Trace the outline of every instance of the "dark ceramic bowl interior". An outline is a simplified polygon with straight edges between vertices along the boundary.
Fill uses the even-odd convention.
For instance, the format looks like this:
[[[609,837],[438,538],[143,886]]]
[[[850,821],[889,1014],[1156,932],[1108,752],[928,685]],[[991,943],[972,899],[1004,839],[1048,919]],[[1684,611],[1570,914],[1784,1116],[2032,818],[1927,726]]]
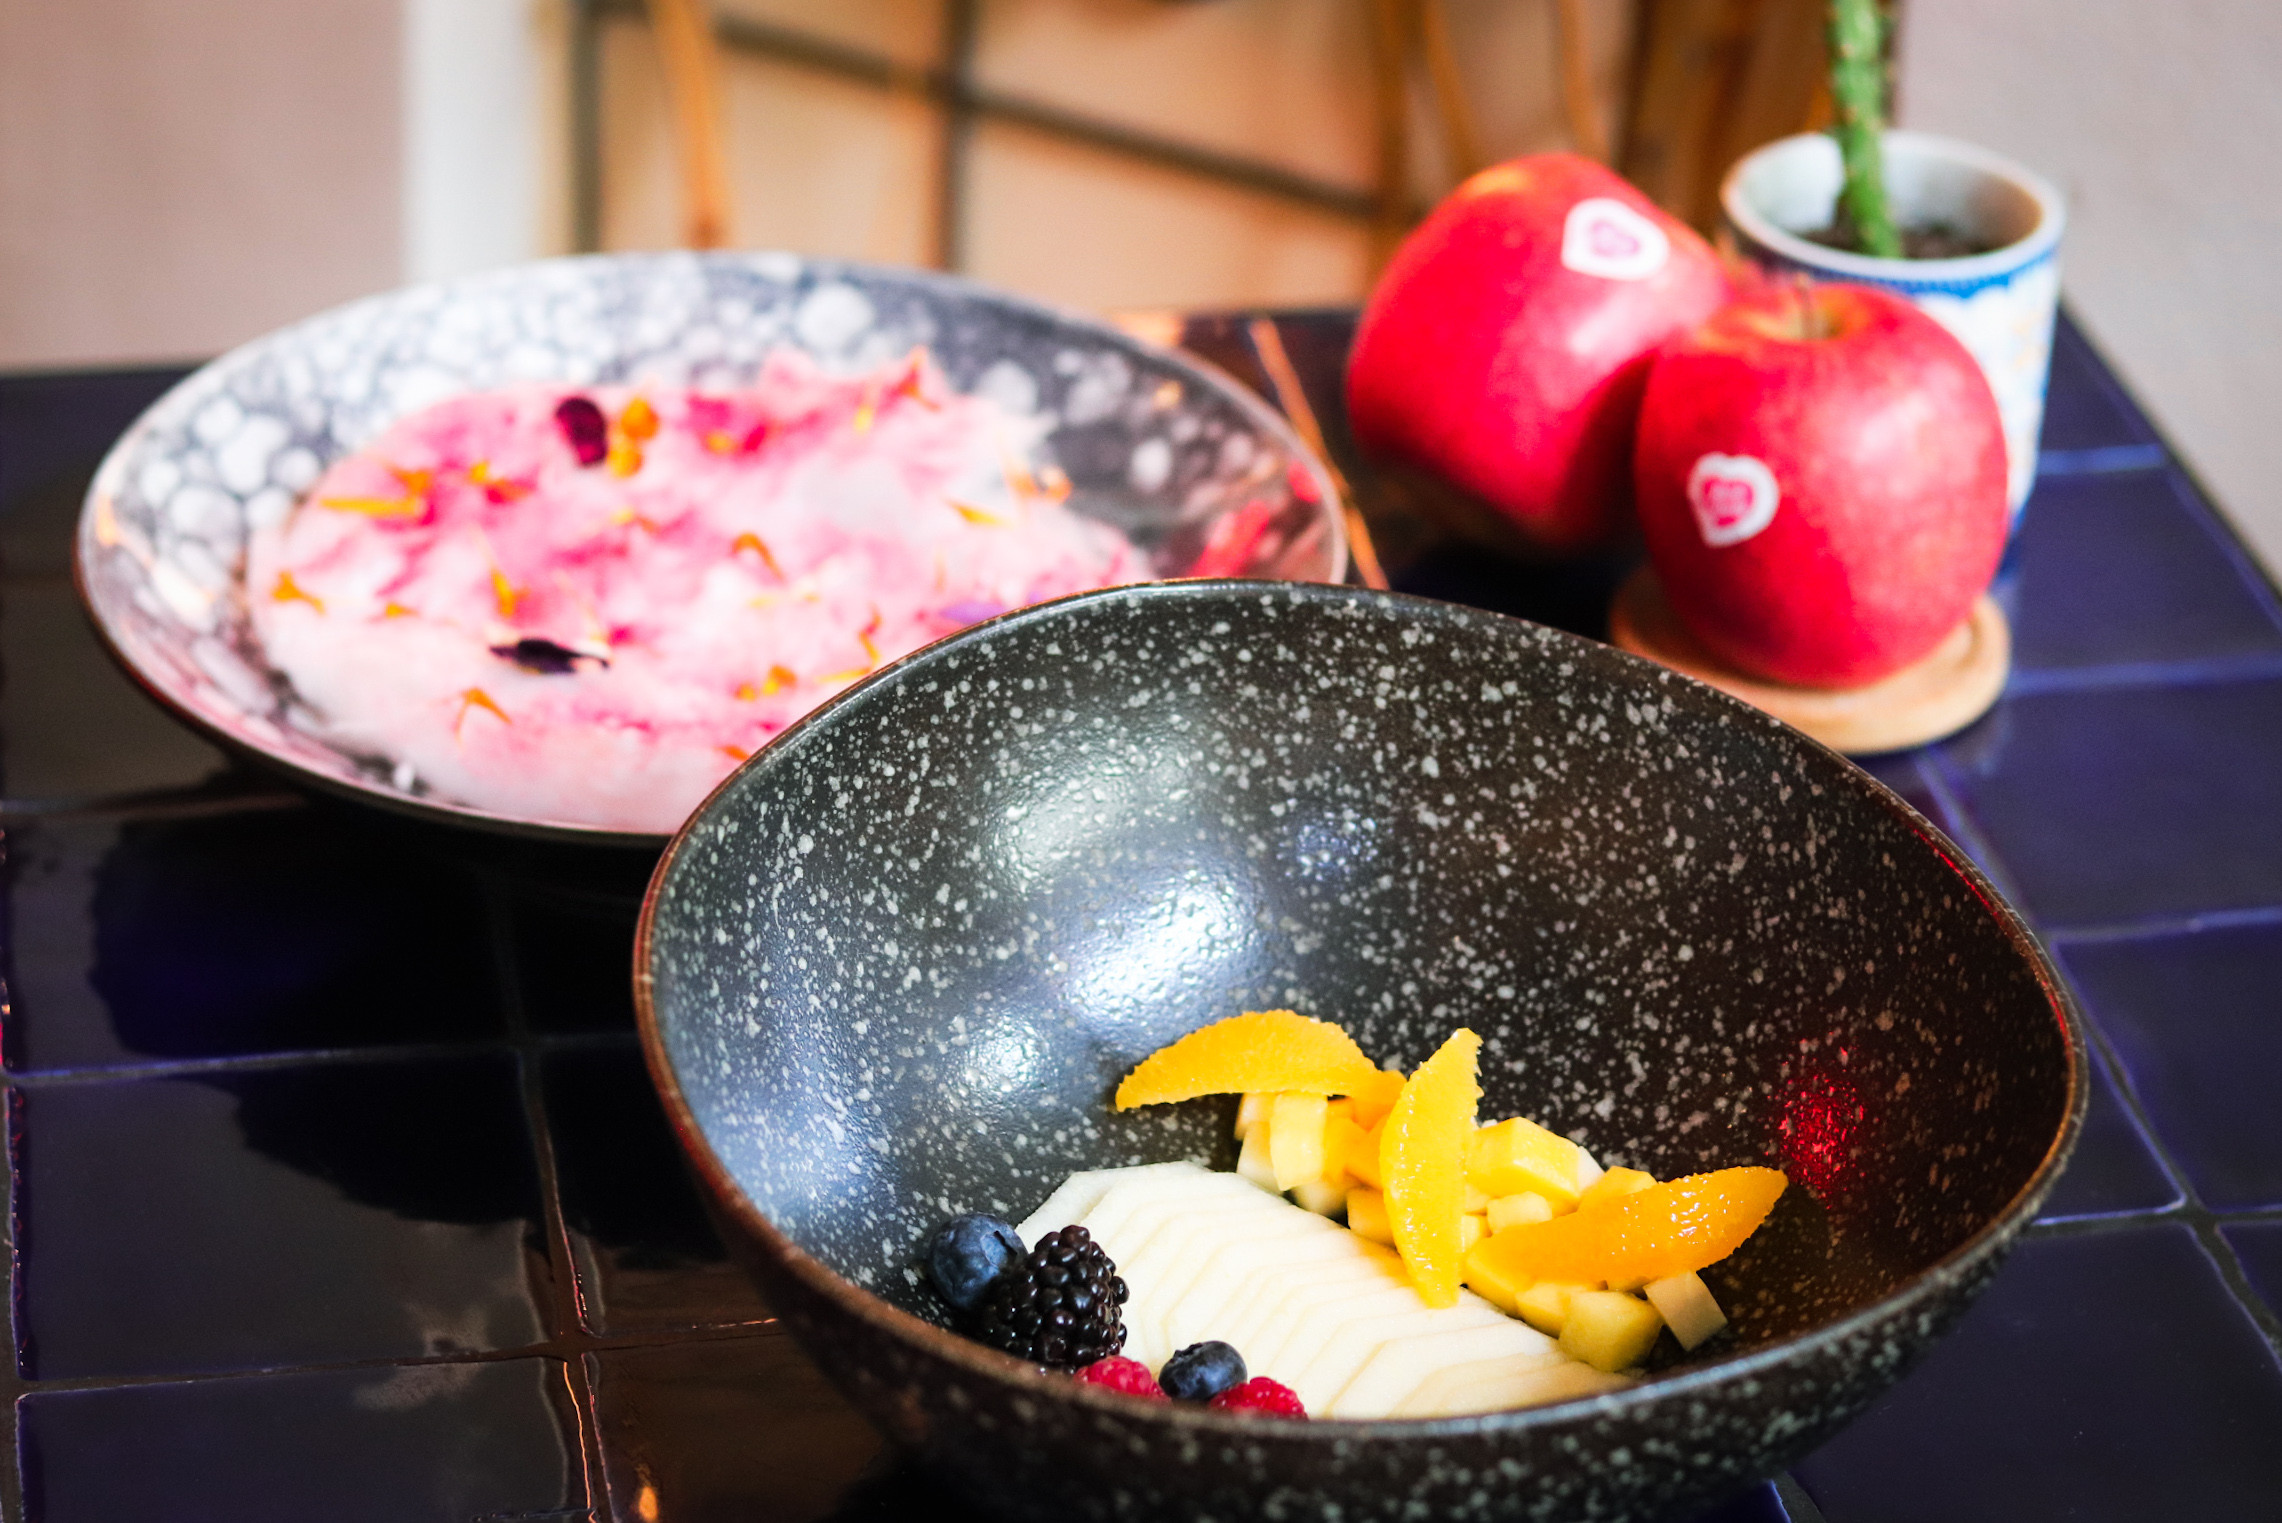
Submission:
[[[813,715],[724,785],[677,839],[653,881],[637,955],[637,989],[653,1072],[747,1259],[799,1337],[881,1425],[991,1506],[1042,1516],[1653,1517],[1683,1512],[1796,1459],[1897,1379],[1976,1294],[2059,1170],[2085,1103],[2084,1045],[2052,969],[2016,916],[1946,840],[1866,774],[1791,730],[1688,679],[1590,642],[1467,608],[1337,588],[1198,582],[1096,593],[1008,616],[920,652]],[[1019,1219],[1073,1170],[1187,1157],[1230,1165],[1232,1098],[1114,1114],[1107,1097],[1137,1058],[1204,1022],[1266,1006],[1338,1019],[1383,1063],[1414,1065],[1460,1024],[1484,1037],[1484,1116],[1526,1113],[1659,1177],[1740,1163],[1779,1166],[1796,1182],[1766,1229],[1709,1274],[1736,1334],[1610,1398],[1439,1422],[1255,1422],[1094,1393],[953,1336],[915,1265],[925,1238],[951,1213],[985,1207]]]
[[[1160,577],[1185,574],[1232,514],[1262,513],[1237,574],[1337,581],[1345,571],[1345,540],[1331,480],[1275,413],[1222,374],[1094,320],[945,275],[772,253],[620,254],[546,261],[360,300],[258,339],[196,371],[154,404],[111,449],[90,487],[75,546],[78,588],[102,637],[129,674],[165,707],[224,747],[321,789],[448,824],[591,842],[658,847],[663,837],[477,808],[398,775],[390,758],[342,746],[268,657],[250,622],[243,574],[248,536],[285,516],[322,471],[405,414],[450,395],[533,381],[730,388],[748,383],[774,350],[798,350],[832,373],[863,373],[925,346],[954,389],[987,395],[1045,430],[1030,464],[1059,466],[1071,483],[1069,508],[1126,533]]]

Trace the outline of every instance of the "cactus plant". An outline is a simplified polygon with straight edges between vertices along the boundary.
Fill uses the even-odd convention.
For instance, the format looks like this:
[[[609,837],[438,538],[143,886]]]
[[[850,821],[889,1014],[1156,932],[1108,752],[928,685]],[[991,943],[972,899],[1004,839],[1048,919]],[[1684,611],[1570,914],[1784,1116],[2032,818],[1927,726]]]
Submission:
[[[1881,146],[1887,111],[1887,78],[1884,52],[1886,21],[1877,0],[1828,0],[1828,31],[1831,95],[1836,112],[1832,130],[1840,147],[1845,179],[1833,225],[1843,239],[1873,257],[1898,258],[1904,253],[1888,207]]]

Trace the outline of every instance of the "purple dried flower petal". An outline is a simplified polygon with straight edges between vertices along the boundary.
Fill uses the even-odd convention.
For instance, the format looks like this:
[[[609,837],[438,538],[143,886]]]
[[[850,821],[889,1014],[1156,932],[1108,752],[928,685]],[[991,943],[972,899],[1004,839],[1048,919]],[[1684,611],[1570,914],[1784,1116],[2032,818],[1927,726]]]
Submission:
[[[492,653],[510,661],[525,671],[543,675],[574,674],[578,660],[594,661],[606,668],[609,664],[606,658],[587,652],[576,650],[539,637],[525,637],[511,644],[490,647]]]
[[[582,466],[589,467],[601,463],[608,454],[607,422],[599,406],[589,398],[582,395],[572,395],[564,399],[555,410],[554,416],[557,424]]]
[[[995,617],[1006,611],[1005,605],[993,599],[982,598],[962,600],[939,609],[939,616],[949,622],[962,625],[969,624]]]

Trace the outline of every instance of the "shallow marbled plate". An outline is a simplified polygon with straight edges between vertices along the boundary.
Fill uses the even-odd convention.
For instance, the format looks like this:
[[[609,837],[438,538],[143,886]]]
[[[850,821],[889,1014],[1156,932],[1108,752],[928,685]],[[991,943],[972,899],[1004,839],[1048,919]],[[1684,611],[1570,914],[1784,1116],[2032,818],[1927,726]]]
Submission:
[[[2080,1124],[2086,1085],[2083,1036],[2049,963],[2014,913],[1937,832],[1857,768],[1752,709],[1610,648],[1477,610],[1337,588],[1200,582],[1086,594],[959,634],[850,690],[747,765],[692,818],[654,877],[637,951],[637,997],[654,1078],[771,1302],[874,1420],[991,1505],[1036,1517],[1658,1517],[1698,1506],[1803,1454],[1897,1379],[1976,1294],[2051,1184]],[[1187,1157],[1229,1162],[1231,1099],[1113,1114],[1109,1092],[1138,1057],[1208,1020],[1274,1005],[1340,1020],[1383,1063],[1414,1065],[1460,1024],[1483,1035],[1485,1114],[1534,1114],[1617,1162],[1668,1175],[1749,1162],[1783,1167],[1796,1183],[1766,1230],[1710,1275],[1737,1334],[1623,1394],[1548,1408],[1428,1423],[1253,1422],[1132,1402],[1040,1374],[948,1333],[915,1264],[928,1233],[961,1209],[1024,1215],[1072,1170]]]
[[[342,749],[266,658],[247,617],[243,569],[248,534],[283,517],[326,467],[407,413],[449,395],[527,381],[733,387],[751,378],[772,348],[798,348],[836,374],[866,371],[924,344],[953,385],[1049,422],[1035,464],[1055,463],[1072,481],[1071,508],[1125,531],[1163,576],[1185,573],[1223,515],[1263,502],[1270,516],[1244,568],[1246,574],[1337,581],[1345,571],[1345,543],[1330,480],[1274,413],[1223,375],[1101,324],[947,276],[773,254],[619,254],[552,261],[382,295],[322,314],[238,349],[191,375],[139,418],[106,457],[89,491],[75,549],[80,592],[109,648],[153,697],[212,738],[323,788],[445,821],[588,840],[655,843],[659,838],[479,810],[431,792],[380,756]]]

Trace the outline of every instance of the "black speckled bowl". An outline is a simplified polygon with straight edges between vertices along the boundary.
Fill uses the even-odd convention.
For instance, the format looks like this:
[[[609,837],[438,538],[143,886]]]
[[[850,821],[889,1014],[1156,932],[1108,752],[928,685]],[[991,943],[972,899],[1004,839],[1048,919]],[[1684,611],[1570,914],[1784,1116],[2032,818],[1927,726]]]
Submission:
[[[1042,1517],[1642,1518],[1682,1514],[1810,1450],[1898,1378],[1980,1290],[2053,1181],[2079,1127],[2087,1084],[2083,1036],[2053,970],[2017,917],[1948,842],[1862,771],[1713,690],[1596,644],[1462,607],[1321,586],[1192,582],[1115,590],[1016,613],[923,650],[820,710],[728,781],[680,834],[654,878],[637,948],[637,991],[652,1073],[757,1274],[804,1345],[882,1427],[987,1505]],[[1461,1023],[1484,1037],[1484,1114],[1528,1113],[1659,1176],[1750,1162],[1783,1167],[1796,1182],[1767,1228],[1710,1274],[1738,1335],[1622,1394],[1543,1408],[1436,1422],[1274,1422],[1138,1402],[1044,1375],[945,1331],[914,1261],[941,1219],[977,1207],[1021,1217],[1071,1170],[1188,1157],[1230,1163],[1232,1098],[1113,1115],[1107,1097],[1136,1059],[1200,1023],[1270,1005],[1337,1018],[1381,1061],[1412,1066]]]

